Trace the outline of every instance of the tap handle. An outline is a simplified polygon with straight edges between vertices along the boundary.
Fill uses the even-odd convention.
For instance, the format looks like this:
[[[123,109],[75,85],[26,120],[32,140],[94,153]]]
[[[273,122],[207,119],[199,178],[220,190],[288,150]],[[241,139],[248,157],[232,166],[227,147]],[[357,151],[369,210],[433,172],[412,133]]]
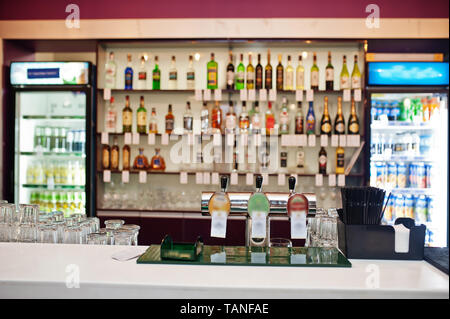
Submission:
[[[256,189],[260,189],[262,188],[263,178],[261,175],[258,175],[256,178]]]
[[[228,177],[226,176],[221,176],[221,189],[225,191],[227,188],[228,181]]]
[[[294,191],[296,183],[296,178],[294,176],[290,176],[288,180],[289,188],[290,191]]]

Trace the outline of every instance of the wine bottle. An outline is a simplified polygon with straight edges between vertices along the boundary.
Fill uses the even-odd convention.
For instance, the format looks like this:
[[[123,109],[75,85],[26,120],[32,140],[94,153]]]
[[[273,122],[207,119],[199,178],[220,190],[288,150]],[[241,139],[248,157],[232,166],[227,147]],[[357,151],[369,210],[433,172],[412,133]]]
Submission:
[[[336,174],[344,174],[345,170],[344,164],[345,166],[344,155],[344,148],[340,146],[336,148]]]
[[[299,101],[297,103],[297,112],[295,118],[295,134],[304,134],[304,117],[302,109],[302,103],[303,102]]]
[[[340,88],[341,90],[350,88],[349,79],[349,74],[346,63],[346,57],[344,54],[343,59],[343,63],[342,70],[340,76]]]
[[[218,64],[214,59],[214,53],[211,53],[211,59],[207,64],[207,89],[217,89],[218,87]]]
[[[345,122],[342,111],[342,97],[339,96],[338,99],[338,108],[337,113],[335,118],[334,129],[334,133],[339,135],[344,134],[345,134]]]
[[[311,100],[309,103],[309,107],[306,119],[306,134],[309,135],[315,135],[315,116],[313,107],[313,103]]]
[[[145,107],[144,98],[142,95],[140,98],[140,105],[138,109],[137,110],[137,132],[140,133],[146,133],[147,121],[147,111]]]
[[[125,106],[122,112],[122,116],[123,132],[132,132],[132,110],[130,106],[130,102],[128,94],[125,99]]]
[[[361,76],[358,65],[358,57],[356,54],[354,57],[354,65],[352,73],[352,88],[355,89],[360,89],[361,87]]]
[[[300,54],[299,53],[298,64],[296,71],[296,89],[299,90],[303,90],[304,88],[304,69],[302,61],[302,55]]]
[[[294,88],[294,83],[293,85],[294,79],[294,70],[291,64],[291,57],[289,54],[287,58],[288,59],[288,63],[286,69],[285,88],[285,90],[293,90]]]
[[[232,53],[230,50],[229,57],[229,63],[227,67],[227,81],[226,86],[227,90],[233,90],[234,88],[234,72],[233,57]]]
[[[282,56],[280,53],[278,56],[278,60],[279,62],[276,69],[276,89],[281,91],[282,90],[284,89],[284,69],[282,63]]]
[[[317,57],[315,52],[314,51],[313,58],[313,64],[311,68],[311,77],[310,81],[311,89],[314,90],[318,90],[319,86],[319,69],[317,65]]]
[[[247,84],[246,88],[249,89],[254,89],[255,87],[255,70],[252,64],[252,55],[253,54],[249,53],[249,58],[248,56],[249,62],[246,69],[247,75],[246,84]]]
[[[258,63],[255,70],[256,73],[255,84],[256,89],[262,89],[263,87],[263,68],[261,64],[261,54],[258,54]]]
[[[334,68],[331,62],[331,52],[328,52],[328,63],[326,67],[326,90],[334,90]]]
[[[330,136],[331,134],[332,127],[331,124],[331,119],[329,115],[328,106],[328,97],[325,96],[324,99],[324,112],[321,121],[320,133],[324,135],[326,135]]]
[[[267,57],[267,64],[265,68],[265,89],[272,89],[272,67],[270,63],[270,50],[268,50]]]
[[[243,54],[240,54],[240,62],[237,68],[236,83],[236,90],[239,90],[244,89],[245,85],[245,67],[243,63]]]
[[[324,147],[321,147],[320,151],[319,152],[319,174],[326,174],[327,172],[327,153]]]

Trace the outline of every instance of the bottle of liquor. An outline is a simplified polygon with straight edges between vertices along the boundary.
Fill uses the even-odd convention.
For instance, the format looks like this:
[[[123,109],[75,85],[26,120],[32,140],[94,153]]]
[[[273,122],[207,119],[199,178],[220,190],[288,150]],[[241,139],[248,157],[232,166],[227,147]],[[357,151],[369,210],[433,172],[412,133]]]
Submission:
[[[328,109],[328,97],[325,96],[324,99],[324,112],[321,121],[320,134],[325,135],[331,136],[332,127],[331,120]]]
[[[111,157],[110,166],[111,170],[118,170],[119,164],[119,156],[120,158],[119,152],[118,139],[116,135],[114,138],[114,143],[112,148],[111,149]]]
[[[336,174],[344,174],[345,170],[344,164],[345,166],[344,157],[344,148],[340,146],[336,148]]]
[[[156,111],[154,107],[153,106],[149,123],[149,133],[157,134],[158,132],[157,126],[157,122]]]
[[[301,145],[298,149],[297,154],[297,168],[299,169],[298,172],[300,173],[304,173],[305,163],[305,154],[304,150],[302,146]]]
[[[259,223],[260,222],[265,219],[265,225],[266,230],[265,234],[259,234],[256,236],[249,236],[251,237],[250,241],[257,244],[263,245],[266,240],[267,242],[269,229],[268,224],[268,217],[270,210],[270,204],[268,199],[266,195],[262,191],[262,187],[263,177],[259,175],[256,178],[256,190],[250,197],[248,201],[248,213],[251,219],[252,224],[255,219],[259,219]]]
[[[150,165],[150,170],[153,171],[164,171],[166,167],[165,161],[163,157],[160,154],[160,148],[155,148],[155,155],[152,157]]]
[[[203,105],[201,111],[201,133],[204,134],[208,134],[209,132],[210,127],[209,126],[209,111],[207,107],[207,103],[203,101]]]
[[[361,87],[361,76],[358,65],[358,57],[356,54],[354,57],[354,65],[352,73],[352,89],[360,89]]]
[[[331,52],[328,52],[328,63],[326,67],[326,90],[334,90],[334,68],[331,61]]]
[[[265,68],[265,84],[264,88],[270,90],[268,89],[272,89],[272,67],[270,63],[270,49],[268,49],[267,58],[267,64]]]
[[[237,172],[239,169],[238,151],[237,146],[237,142],[235,138],[234,142],[233,151],[233,161],[232,170],[233,172]]]
[[[189,90],[194,90],[195,88],[195,70],[193,66],[193,59],[192,55],[189,55],[189,62],[187,71],[186,76],[186,88]]]
[[[175,56],[172,56],[171,65],[170,69],[169,70],[169,79],[168,88],[171,90],[176,90],[177,88],[177,73],[176,64],[176,60]]]
[[[110,168],[110,147],[108,144],[104,144],[102,148],[102,168],[105,170],[109,170]]]
[[[133,88],[133,72],[132,65],[131,54],[127,54],[127,65],[125,69],[125,90],[132,90]]]
[[[167,134],[171,134],[174,129],[174,123],[175,121],[174,116],[172,112],[172,106],[170,103],[168,106],[168,112],[166,116],[165,117],[165,131]]]
[[[186,104],[186,110],[183,116],[183,120],[184,130],[187,134],[188,133],[192,132],[193,128],[193,116],[192,114],[190,102],[188,101]]]
[[[123,146],[122,159],[122,170],[129,170],[130,168],[130,147],[129,145],[125,145]]]
[[[348,125],[348,134],[352,134],[356,135],[359,134],[359,121],[356,113],[355,102],[353,98],[352,97],[351,106],[351,110]]]
[[[155,66],[152,72],[152,89],[155,90],[160,90],[161,74],[158,63],[158,56],[155,56]]]
[[[299,101],[297,103],[297,112],[295,118],[295,134],[304,134],[304,117],[302,109],[302,103],[303,102]]]
[[[226,192],[228,180],[229,179],[225,176],[221,176],[221,189],[220,191],[213,194],[210,199],[208,205],[209,214],[212,216],[216,214],[223,214],[227,215],[230,213],[231,203],[231,202],[227,193]]]
[[[298,64],[296,71],[296,89],[299,90],[304,90],[304,68],[302,62],[302,55],[300,54],[299,53]]]
[[[255,87],[255,70],[252,64],[252,55],[253,54],[249,53],[249,58],[248,56],[249,62],[246,70],[247,74],[247,78],[246,82],[247,84],[246,88],[249,89],[254,89]]]
[[[114,97],[111,97],[109,103],[105,119],[105,126],[106,132],[112,133],[116,132],[117,118],[117,111],[116,107],[114,103]]]
[[[284,70],[281,60],[282,62],[282,56],[280,53],[278,56],[278,60],[279,62],[276,69],[276,89],[279,90],[283,90],[284,88]]]
[[[313,90],[318,90],[319,86],[319,69],[317,65],[317,57],[315,52],[314,51],[313,58],[313,65],[311,68],[311,80],[310,78],[311,88]]]
[[[229,103],[229,110],[226,115],[225,124],[225,129],[226,133],[233,133],[235,132],[236,124],[237,124],[236,115],[234,111],[233,104],[233,103],[231,100]]]
[[[345,122],[342,111],[342,97],[339,96],[338,99],[338,108],[335,120],[334,127],[334,133],[339,135],[344,134],[345,134]]]
[[[263,87],[263,68],[261,64],[261,54],[258,54],[258,63],[256,67],[256,80],[255,78],[256,85],[256,89],[262,89]]]
[[[134,169],[143,170],[147,169],[149,166],[147,157],[143,154],[144,149],[143,148],[139,148],[139,155],[135,158],[133,166]]]
[[[240,114],[239,121],[239,125],[240,133],[243,134],[247,134],[249,129],[249,116],[246,109],[246,103],[244,100],[242,103],[242,110]]]
[[[222,129],[222,111],[220,107],[219,108],[219,103],[217,100],[211,114],[212,126],[214,132],[218,132],[221,133]]]
[[[268,108],[265,115],[265,119],[266,135],[269,135],[274,134],[275,121],[275,117],[273,112],[272,109],[272,104],[270,100],[268,103]]]
[[[349,78],[349,74],[346,63],[346,55],[344,55],[343,58],[343,63],[342,70],[340,76],[340,88],[341,90],[350,88]]]
[[[286,147],[282,147],[280,154],[280,168],[282,169],[286,169],[287,167],[287,161],[288,153],[286,149]]]
[[[319,174],[326,174],[327,172],[327,155],[326,151],[324,147],[321,147],[320,151],[319,152]]]
[[[105,67],[105,88],[115,88],[116,86],[116,82],[117,66],[114,60],[114,52],[110,52],[109,56],[109,60],[106,62]]]
[[[147,111],[145,107],[144,101],[144,97],[142,95],[140,98],[140,105],[137,111],[137,133],[146,133],[147,121]]]
[[[147,78],[146,61],[144,56],[141,56],[140,67],[139,67],[137,88],[142,90],[147,88]]]
[[[289,188],[290,192],[287,203],[286,207],[287,213],[291,220],[291,238],[298,239],[306,239],[307,235],[306,225],[307,221],[307,216],[309,208],[307,198],[303,194],[295,192],[296,177],[290,176],[289,179]]]
[[[236,83],[236,90],[239,90],[244,89],[245,85],[245,67],[243,63],[243,54],[240,54],[240,62],[237,68]]]
[[[285,96],[284,98],[283,96],[281,109],[279,117],[279,126],[280,134],[289,134],[289,114],[287,104],[287,100]]]
[[[130,106],[129,96],[127,95],[125,99],[125,106],[122,112],[122,116],[123,132],[132,132],[132,110]]]
[[[306,134],[309,135],[315,135],[315,116],[313,107],[313,103],[311,100],[309,103],[309,107],[306,119]]]
[[[231,50],[229,53],[229,63],[227,67],[227,76],[226,89],[229,90],[233,90],[234,88],[234,79],[235,75],[234,73],[233,56]]]
[[[289,54],[287,58],[288,60],[288,64],[286,68],[285,88],[285,90],[293,90],[294,88],[294,70],[291,64],[291,57]]]
[[[218,87],[218,64],[214,59],[214,53],[211,53],[211,59],[207,64],[207,89],[217,89]]]
[[[259,103],[260,102],[256,101],[254,102],[254,106],[252,110],[251,119],[251,123],[250,125],[252,134],[259,134],[261,131],[261,118],[259,108]]]

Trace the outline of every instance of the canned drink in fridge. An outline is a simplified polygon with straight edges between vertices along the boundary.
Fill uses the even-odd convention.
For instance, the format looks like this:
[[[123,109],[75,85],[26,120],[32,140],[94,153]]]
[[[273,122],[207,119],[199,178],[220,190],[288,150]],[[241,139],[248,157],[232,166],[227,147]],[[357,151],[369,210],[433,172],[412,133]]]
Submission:
[[[414,198],[412,194],[407,194],[405,197],[404,205],[404,209],[405,217],[406,217],[414,219]]]
[[[396,164],[392,162],[388,162],[387,167],[387,178],[388,184],[391,188],[395,188],[397,185],[397,166]]]
[[[425,166],[425,180],[426,188],[430,188],[432,187],[432,183],[434,172],[434,167],[432,163],[426,163]]]
[[[432,222],[432,221],[434,214],[434,201],[432,196],[426,196],[427,208],[427,222]]]
[[[415,178],[416,180],[416,187],[421,188],[426,188],[426,181],[425,166],[423,162],[419,162],[421,163],[417,163]]]
[[[397,186],[400,188],[404,188],[406,187],[407,171],[407,167],[405,163],[403,162],[399,162],[397,165]]]
[[[386,178],[386,163],[382,162],[376,162],[376,187],[384,187]]]
[[[401,194],[397,194],[395,200],[394,207],[394,211],[395,219],[402,217],[405,217],[404,206],[405,202],[404,200],[404,196]]]
[[[417,197],[415,203],[415,211],[416,221],[418,221],[420,223],[426,223],[427,221],[427,201],[425,195],[421,195]]]

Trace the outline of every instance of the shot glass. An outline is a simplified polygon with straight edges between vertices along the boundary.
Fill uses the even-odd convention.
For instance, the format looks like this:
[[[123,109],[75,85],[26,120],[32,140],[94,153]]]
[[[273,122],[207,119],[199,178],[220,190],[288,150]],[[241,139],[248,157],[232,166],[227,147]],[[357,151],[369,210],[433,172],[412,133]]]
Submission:
[[[114,240],[114,245],[132,245],[132,241],[134,236],[134,232],[133,231],[121,230],[116,230],[113,232]]]
[[[37,241],[41,243],[57,243],[58,236],[57,235],[57,228],[53,225],[49,224],[51,225],[42,225],[38,227],[37,235],[38,235]]]
[[[22,224],[36,224],[38,220],[39,209],[39,205],[19,204],[19,223]]]
[[[107,245],[108,241],[108,238],[106,234],[104,233],[90,233],[87,237],[87,244],[92,245]]]
[[[81,244],[82,242],[82,231],[80,227],[78,226],[66,226],[64,230],[64,236],[63,243],[66,244]]]
[[[29,223],[25,224],[20,224],[18,228],[18,236],[17,240],[18,242],[29,243],[35,243],[37,239],[37,230],[35,224],[32,224]]]
[[[137,246],[138,244],[138,238],[140,227],[139,225],[129,224],[125,224],[119,229],[124,230],[133,231],[132,245]]]

